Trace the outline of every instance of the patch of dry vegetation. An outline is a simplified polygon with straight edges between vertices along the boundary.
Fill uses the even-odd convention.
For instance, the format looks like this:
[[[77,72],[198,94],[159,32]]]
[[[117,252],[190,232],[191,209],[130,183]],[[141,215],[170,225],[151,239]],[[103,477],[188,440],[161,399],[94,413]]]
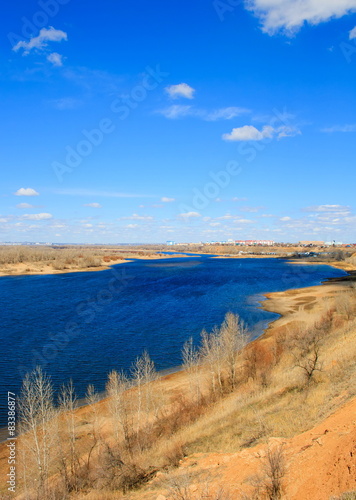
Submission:
[[[162,254],[157,254],[154,250],[144,249],[140,249],[129,247],[117,247],[111,246],[107,247],[93,246],[45,246],[8,245],[0,247],[0,273],[5,274],[25,274],[41,272],[43,273],[71,271],[101,268],[133,258],[159,258]]]

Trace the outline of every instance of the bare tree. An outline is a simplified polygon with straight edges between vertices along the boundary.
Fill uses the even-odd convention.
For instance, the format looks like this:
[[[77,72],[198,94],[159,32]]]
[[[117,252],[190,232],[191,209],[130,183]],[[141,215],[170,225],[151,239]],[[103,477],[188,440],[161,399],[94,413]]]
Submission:
[[[72,380],[68,384],[62,386],[59,396],[59,404],[60,418],[59,422],[60,440],[59,446],[60,454],[60,470],[64,480],[66,491],[78,490],[78,479],[80,464],[80,460],[79,453],[77,449],[77,432],[76,427],[75,412],[77,400]]]
[[[95,387],[91,384],[87,387],[86,397],[86,401],[89,408],[90,413],[91,429],[90,435],[91,439],[91,443],[87,457],[87,461],[86,466],[88,476],[90,473],[90,468],[91,458],[94,450],[100,442],[101,440],[99,422],[99,411],[98,407],[99,397],[98,393],[95,391]]]
[[[189,379],[190,388],[192,393],[196,400],[200,400],[199,399],[201,395],[200,384],[199,357],[199,351],[195,347],[193,343],[193,338],[191,337],[183,344],[182,354],[183,368],[188,373]]]
[[[316,371],[322,371],[322,364],[320,360],[320,353],[324,336],[323,330],[317,325],[315,325],[304,330],[300,330],[293,340],[292,344],[294,349],[293,355],[295,360],[295,366],[299,368],[303,371],[307,386],[311,381]]]
[[[209,333],[204,330],[201,335],[201,346],[200,355],[202,363],[205,363],[209,368],[212,390],[214,393],[218,392],[222,393],[227,385],[230,389],[234,389],[236,385],[237,377],[236,367],[239,354],[247,343],[248,337],[247,331],[239,316],[232,313],[227,313],[224,320],[220,328],[216,327]]]
[[[57,429],[57,412],[54,406],[53,397],[53,388],[50,379],[38,366],[35,370],[25,376],[19,401],[19,422],[20,432],[24,435],[22,441],[27,450],[25,467],[27,468],[28,464],[34,464],[33,470],[25,473],[28,483],[32,478],[32,486],[37,485],[37,493],[40,498],[46,498],[48,490],[47,482],[55,457],[55,443],[57,436],[56,427]]]
[[[212,393],[215,395],[223,392],[223,372],[224,368],[221,344],[219,341],[219,329],[215,326],[211,332],[203,330],[201,334],[201,341],[200,356],[201,362],[207,366],[210,374],[210,380]]]
[[[245,325],[238,315],[228,312],[225,317],[224,321],[220,328],[219,334],[220,342],[222,346],[223,355],[225,359],[228,373],[228,381],[231,388],[234,389],[236,384],[236,371],[237,359],[242,350],[246,345],[248,341],[248,333]]]
[[[137,398],[136,411],[136,430],[137,442],[140,448],[142,448],[143,444],[140,438],[140,432],[149,425],[149,413],[153,408],[153,392],[152,383],[157,377],[157,375],[154,364],[147,351],[144,351],[142,355],[135,360],[131,368],[131,372],[133,383],[135,387],[135,394]]]
[[[123,372],[119,372],[112,370],[109,374],[106,388],[109,398],[108,405],[113,422],[114,435],[117,443],[120,437],[120,428],[127,446],[129,444],[131,431],[129,418],[130,412],[129,397],[127,394],[130,384],[129,380]]]

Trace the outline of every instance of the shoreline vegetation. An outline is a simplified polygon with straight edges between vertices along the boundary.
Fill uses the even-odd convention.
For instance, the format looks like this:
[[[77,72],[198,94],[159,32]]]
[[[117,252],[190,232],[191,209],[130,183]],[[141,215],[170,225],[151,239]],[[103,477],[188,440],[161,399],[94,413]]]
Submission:
[[[187,257],[183,254],[167,255],[152,249],[136,247],[97,247],[92,245],[78,246],[23,246],[19,245],[9,246],[0,246],[0,276],[37,275],[61,274],[65,273],[99,271],[108,270],[113,265],[127,263],[132,261],[132,259],[143,259],[148,260],[153,259]]]
[[[321,264],[330,265],[346,271],[356,269],[356,255],[353,248],[340,247],[327,249],[316,247],[312,249],[295,245],[268,247],[259,246],[253,247],[246,247],[226,245],[196,245],[193,252],[192,246],[141,245],[127,246],[65,245],[61,246],[21,245],[0,245],[0,276],[41,275],[108,270],[112,265],[128,263],[135,259],[141,259],[146,260],[191,257],[197,254],[212,255],[212,258],[284,258],[300,264]],[[173,255],[164,252],[175,252]]]
[[[345,278],[330,280],[318,286],[268,293],[261,305],[266,310],[280,314],[257,340],[247,343],[247,333],[234,315],[226,317],[225,323],[211,332],[203,332],[199,353],[188,340],[183,349],[183,370],[159,377],[146,354],[136,360],[130,375],[137,381],[131,387],[126,377],[119,373],[108,374],[107,397],[99,401],[94,388],[89,386],[85,405],[75,409],[74,389],[67,386],[61,397],[62,410],[54,414],[45,373],[41,378],[42,395],[47,402],[48,415],[39,422],[34,419],[31,426],[22,413],[23,434],[17,439],[18,467],[16,496],[2,489],[3,498],[34,500],[50,499],[103,500],[125,499],[130,500],[254,500],[287,498],[293,500],[303,498],[345,500],[354,499],[355,481],[355,445],[354,415],[356,410],[355,358],[356,354],[356,318],[355,256],[349,256],[339,261],[304,262],[334,265],[349,272]],[[7,472],[6,444],[0,444],[0,472],[4,478]],[[27,406],[31,401],[36,378],[27,382]],[[48,450],[47,460],[36,455],[36,441]]]

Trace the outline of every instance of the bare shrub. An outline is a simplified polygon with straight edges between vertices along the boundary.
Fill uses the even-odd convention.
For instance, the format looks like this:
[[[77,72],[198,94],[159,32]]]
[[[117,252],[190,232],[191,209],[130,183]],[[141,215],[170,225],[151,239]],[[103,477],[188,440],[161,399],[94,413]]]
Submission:
[[[349,291],[345,291],[338,295],[338,296],[335,301],[335,307],[337,312],[341,315],[345,317],[348,322],[353,316],[355,311],[355,305],[352,299],[353,299],[352,295]]]
[[[243,352],[244,366],[245,378],[254,380],[259,382],[263,387],[267,387],[269,384],[270,373],[271,367],[274,362],[273,348],[271,349],[259,342],[254,342],[247,346]]]
[[[356,500],[356,491],[351,491],[343,493],[339,496],[336,497],[336,496],[331,497],[330,500]]]
[[[270,446],[267,446],[265,457],[262,459],[261,470],[258,474],[251,478],[250,477],[250,482],[254,488],[251,500],[281,500],[283,493],[283,479],[286,474],[286,465],[284,453],[282,445],[278,445],[272,449]]]
[[[292,344],[294,361],[295,366],[302,370],[305,382],[308,386],[317,371],[322,371],[322,363],[320,359],[320,355],[326,332],[322,322],[313,326],[298,330],[291,341]]]
[[[269,500],[276,500],[281,498],[283,489],[282,480],[286,473],[285,460],[282,446],[279,446],[272,450],[268,447],[267,452],[266,460],[264,466],[264,470],[267,480],[265,484],[265,488],[267,496]]]
[[[205,478],[201,478],[196,474],[187,472],[182,474],[169,477],[165,482],[165,485],[168,486],[169,498],[171,500],[194,500],[199,498],[209,500],[232,500],[233,498],[225,488],[219,485],[217,486],[211,486],[211,480]],[[194,493],[192,487],[194,484]]]
[[[178,441],[169,444],[165,453],[164,452],[164,457],[166,460],[168,466],[177,467],[184,456],[184,448],[182,442]]]
[[[193,477],[192,474],[186,473],[184,474],[176,475],[168,478],[166,482],[169,489],[169,497],[173,500],[194,500],[190,489],[192,482]]]

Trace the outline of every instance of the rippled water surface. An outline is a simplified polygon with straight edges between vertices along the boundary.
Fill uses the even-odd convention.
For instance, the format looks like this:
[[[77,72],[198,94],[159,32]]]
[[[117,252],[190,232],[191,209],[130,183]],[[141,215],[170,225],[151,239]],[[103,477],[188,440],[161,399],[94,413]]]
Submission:
[[[257,336],[276,315],[257,308],[264,293],[319,284],[323,279],[345,275],[344,272],[328,266],[314,265],[302,266],[275,259],[219,259],[206,256],[145,261],[139,260],[123,265],[117,265],[108,271],[40,276],[17,276],[0,278],[1,331],[0,338],[1,419],[0,426],[4,424],[4,410],[7,391],[19,393],[22,375],[39,363],[51,377],[56,387],[72,378],[80,397],[91,382],[100,390],[104,389],[106,374],[112,369],[128,369],[134,358],[146,348],[160,370],[179,365],[181,346],[190,335],[197,341],[202,328],[209,329],[222,321],[227,311],[239,313]]]

